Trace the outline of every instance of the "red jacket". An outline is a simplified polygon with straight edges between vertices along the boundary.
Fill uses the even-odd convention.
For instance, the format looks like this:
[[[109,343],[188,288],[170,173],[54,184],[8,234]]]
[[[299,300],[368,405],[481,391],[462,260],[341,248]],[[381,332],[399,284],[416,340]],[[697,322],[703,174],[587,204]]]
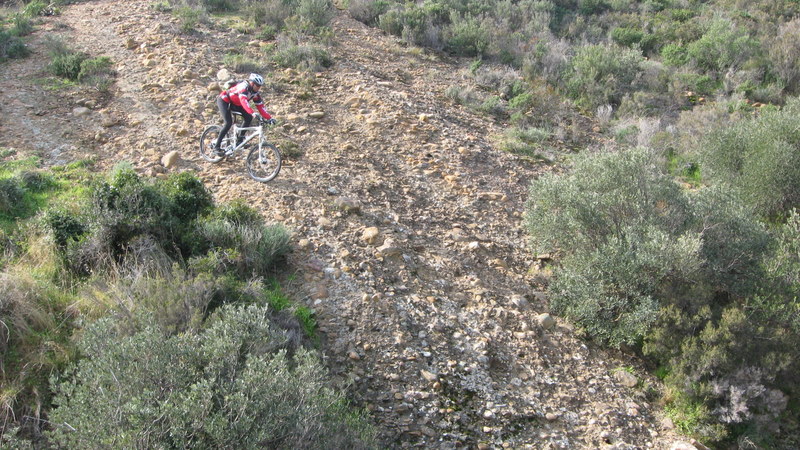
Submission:
[[[233,86],[227,90],[222,92],[220,96],[224,101],[242,107],[247,113],[252,115],[254,111],[248,104],[251,99],[264,119],[270,119],[271,115],[265,110],[260,94],[252,90],[249,81],[245,80]]]

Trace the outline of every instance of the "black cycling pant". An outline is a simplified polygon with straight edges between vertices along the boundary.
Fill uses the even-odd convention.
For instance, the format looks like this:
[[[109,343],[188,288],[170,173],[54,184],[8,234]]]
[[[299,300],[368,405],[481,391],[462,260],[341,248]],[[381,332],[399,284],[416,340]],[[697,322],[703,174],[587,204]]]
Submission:
[[[244,120],[243,127],[249,127],[253,118],[253,115],[248,113],[240,106],[227,102],[221,97],[217,97],[216,102],[220,113],[224,121],[224,125],[222,130],[218,137],[216,144],[216,148],[220,148],[222,140],[231,128],[233,124],[233,117],[232,110],[242,114]],[[243,136],[242,132],[237,138],[237,143]]]

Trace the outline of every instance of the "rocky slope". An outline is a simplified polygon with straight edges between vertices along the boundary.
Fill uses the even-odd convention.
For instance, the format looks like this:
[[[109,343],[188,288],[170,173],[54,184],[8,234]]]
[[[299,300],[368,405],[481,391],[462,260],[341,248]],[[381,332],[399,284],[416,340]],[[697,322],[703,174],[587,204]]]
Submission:
[[[567,323],[548,317],[541,262],[527,250],[521,224],[528,181],[551,168],[497,150],[491,140],[499,125],[445,100],[444,89],[459,82],[459,63],[424,54],[340,14],[332,24],[338,44],[330,49],[336,65],[310,77],[282,68],[268,73],[267,108],[282,122],[274,139],[288,151],[281,175],[267,185],[246,178],[243,157],[212,165],[200,159],[196,144],[205,123],[218,121],[213,102],[225,53],[246,44],[255,52],[262,43],[219,25],[203,24],[192,34],[181,34],[173,17],[153,10],[148,0],[93,0],[64,7],[61,15],[44,19],[31,39],[32,57],[0,65],[1,146],[14,148],[22,155],[37,153],[49,165],[94,156],[105,168],[124,160],[151,177],[173,170],[196,171],[220,202],[242,197],[272,221],[284,223],[294,232],[296,248],[291,257],[292,275],[283,284],[316,311],[323,337],[322,351],[338,381],[347,386],[355,403],[370,409],[386,446],[440,448],[669,448],[681,440],[645,394],[658,385],[640,372],[627,372],[636,362],[579,341]],[[111,56],[119,75],[109,100],[89,90],[48,89],[43,38],[53,34],[94,56]],[[181,159],[165,168],[161,157],[174,150]]]

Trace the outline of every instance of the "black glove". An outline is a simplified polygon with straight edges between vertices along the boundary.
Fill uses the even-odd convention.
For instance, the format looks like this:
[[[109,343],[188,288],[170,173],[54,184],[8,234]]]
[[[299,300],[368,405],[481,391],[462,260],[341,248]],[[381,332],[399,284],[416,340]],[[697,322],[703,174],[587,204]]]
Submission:
[[[265,123],[269,125],[275,125],[277,123],[276,119],[272,118],[265,120]]]

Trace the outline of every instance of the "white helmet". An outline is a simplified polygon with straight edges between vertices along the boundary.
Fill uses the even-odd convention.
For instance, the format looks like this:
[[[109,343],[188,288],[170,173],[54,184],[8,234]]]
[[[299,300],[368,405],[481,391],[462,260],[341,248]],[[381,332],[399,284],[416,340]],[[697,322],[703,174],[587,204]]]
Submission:
[[[264,85],[264,80],[262,76],[258,74],[252,72],[249,76],[248,80],[260,86]]]

